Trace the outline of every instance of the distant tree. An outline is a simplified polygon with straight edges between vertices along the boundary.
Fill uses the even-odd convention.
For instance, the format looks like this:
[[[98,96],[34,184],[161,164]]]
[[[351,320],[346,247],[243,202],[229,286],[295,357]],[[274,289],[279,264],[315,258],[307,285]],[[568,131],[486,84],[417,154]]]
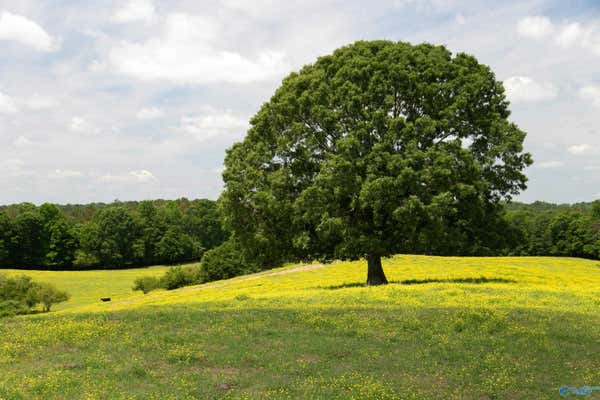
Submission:
[[[194,241],[190,236],[182,232],[176,228],[169,228],[157,244],[157,252],[160,258],[161,262],[172,263],[182,261],[189,261],[200,258],[203,251],[200,245]]]
[[[72,266],[75,259],[76,251],[78,247],[78,242],[71,228],[63,218],[59,218],[46,227],[49,235],[48,248],[45,258],[45,265],[54,268],[67,268]]]
[[[597,201],[592,202],[592,207],[591,205],[592,213],[592,217],[595,219],[600,221],[600,200],[595,200]]]
[[[31,209],[20,214],[15,218],[14,225],[14,234],[12,242],[13,247],[12,251],[15,262],[18,262],[17,267],[28,268],[36,267],[38,268],[43,267],[45,255],[45,250],[47,246],[44,223],[42,216],[35,209]]]
[[[228,238],[229,234],[222,226],[218,212],[216,202],[204,199],[200,200],[195,200],[191,202],[185,212],[183,222],[183,230],[192,237],[200,242],[202,247],[207,250],[211,249],[221,244]]]
[[[137,291],[141,291],[145,294],[160,287],[160,281],[158,278],[151,276],[146,276],[142,277],[139,277],[134,280],[134,285],[132,290]]]
[[[139,204],[138,208],[139,224],[141,232],[141,239],[144,245],[143,249],[144,253],[143,258],[145,264],[151,264],[160,262],[160,257],[158,253],[158,244],[166,231],[166,225],[159,216],[158,210],[152,201],[144,201]]]
[[[116,206],[103,209],[95,215],[93,221],[85,226],[81,233],[81,250],[95,257],[102,266],[106,268],[115,267],[121,267],[135,264],[137,257],[141,256],[137,242],[140,236],[138,227],[132,215],[124,207]]]
[[[64,268],[72,266],[78,244],[73,232],[72,227],[68,224],[66,219],[59,207],[53,204],[43,203],[37,210],[42,220],[43,226],[44,262],[45,267],[58,268]]]
[[[42,304],[44,312],[50,312],[52,305],[67,301],[70,297],[68,293],[63,291],[59,290],[52,285],[47,283],[37,283],[36,293],[37,299]]]
[[[50,225],[60,220],[63,220],[64,216],[58,206],[48,203],[44,203],[37,209],[44,223]]]
[[[11,242],[13,238],[13,232],[12,223],[8,217],[5,212],[0,212],[0,267],[6,267],[10,265],[11,261],[11,257],[10,250]]]
[[[0,274],[0,317],[13,314],[20,314],[25,313],[38,304],[42,303],[44,311],[50,311],[51,305],[68,300],[69,296],[66,292],[56,289],[53,285],[46,283],[35,282],[28,276],[8,277],[4,274]]]
[[[356,43],[339,49],[287,77],[274,95],[251,120],[251,126],[244,140],[227,151],[223,176],[226,187],[219,201],[226,221],[248,252],[261,263],[274,266],[287,258],[305,256],[366,257],[368,266],[367,285],[387,284],[380,257],[413,248],[420,243],[436,241],[443,232],[464,232],[471,222],[492,218],[499,210],[498,204],[526,187],[523,169],[532,162],[530,155],[522,150],[525,133],[507,119],[510,113],[502,85],[487,66],[481,65],[474,57],[461,53],[453,56],[445,47],[426,44],[414,46],[402,42],[375,41]]]

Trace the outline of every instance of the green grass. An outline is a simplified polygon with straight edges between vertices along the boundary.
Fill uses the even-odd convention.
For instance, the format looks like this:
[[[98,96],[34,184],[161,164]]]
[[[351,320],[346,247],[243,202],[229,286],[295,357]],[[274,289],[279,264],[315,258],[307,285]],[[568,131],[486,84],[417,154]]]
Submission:
[[[110,297],[112,301],[132,297],[132,288],[135,278],[142,276],[161,276],[169,267],[163,266],[154,266],[156,267],[117,270],[71,271],[51,271],[0,269],[2,273],[9,275],[28,275],[36,281],[51,283],[60,289],[68,292],[71,296],[69,301],[53,306],[53,310],[63,310],[99,302],[101,297]]]
[[[559,386],[600,385],[600,262],[575,259],[549,258],[454,258],[415,256],[396,256],[383,262],[389,280],[400,282],[383,287],[361,287],[366,274],[364,262],[338,262],[321,268],[284,273],[286,269],[167,292],[162,290],[145,295],[123,296],[110,303],[100,303],[92,296],[88,305],[82,301],[50,314],[17,317],[0,321],[0,398],[5,399],[180,399],[557,399]],[[80,272],[78,276],[85,284],[86,275],[100,272]],[[599,392],[585,399],[600,399]],[[119,280],[107,278],[107,286]],[[76,278],[70,286],[76,290]]]

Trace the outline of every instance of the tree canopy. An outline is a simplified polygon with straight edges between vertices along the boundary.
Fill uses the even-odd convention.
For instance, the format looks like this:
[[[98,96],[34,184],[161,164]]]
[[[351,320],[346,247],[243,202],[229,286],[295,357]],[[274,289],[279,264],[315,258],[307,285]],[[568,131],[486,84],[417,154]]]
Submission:
[[[533,161],[522,145],[526,134],[508,119],[510,114],[502,85],[489,68],[467,54],[453,54],[443,46],[384,41],[361,41],[337,50],[285,78],[273,96],[251,120],[251,126],[244,140],[228,150],[223,175],[225,186],[220,202],[226,222],[251,256],[262,263],[275,264],[291,257],[368,258],[368,284],[387,283],[381,264],[381,257],[398,252],[465,253],[479,252],[502,238],[492,227],[502,223],[498,214],[500,200],[509,199],[527,186],[523,169]]]
[[[170,264],[200,260],[203,252],[219,245],[228,238],[229,233],[224,230],[219,220],[216,202],[204,199],[196,200],[179,199],[105,204],[73,205],[62,206],[45,203],[38,207],[28,203],[0,207],[0,267],[35,269],[39,268],[56,269],[118,268],[166,263]]]

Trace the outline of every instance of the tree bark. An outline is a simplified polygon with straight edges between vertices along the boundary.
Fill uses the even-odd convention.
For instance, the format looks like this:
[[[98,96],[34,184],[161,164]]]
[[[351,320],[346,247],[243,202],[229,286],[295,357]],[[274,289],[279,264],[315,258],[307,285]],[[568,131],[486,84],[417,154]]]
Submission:
[[[367,258],[368,268],[367,285],[380,285],[387,284],[388,282],[382,267],[381,258],[379,255],[368,255]]]

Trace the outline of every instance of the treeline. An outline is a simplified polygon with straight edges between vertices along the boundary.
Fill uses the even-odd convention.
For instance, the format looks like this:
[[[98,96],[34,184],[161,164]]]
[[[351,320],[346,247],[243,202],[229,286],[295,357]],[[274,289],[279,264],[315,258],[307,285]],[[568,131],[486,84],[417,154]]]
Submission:
[[[170,264],[200,260],[204,252],[219,245],[229,237],[219,220],[216,202],[204,199],[190,201],[186,199],[169,201],[116,202],[109,204],[94,204],[79,206],[60,206],[52,204],[44,204],[38,207],[29,203],[7,206],[0,210],[0,267],[30,269],[61,269],[122,268],[162,264]]]
[[[507,210],[505,218],[511,228],[513,247],[508,250],[508,254],[536,256],[560,256],[579,257],[591,259],[600,259],[600,200],[589,203],[581,203],[570,205],[558,205],[541,202],[529,204],[516,203],[507,205]]]
[[[179,199],[132,202],[97,203],[86,205],[65,205],[44,204],[39,207],[29,203],[0,207],[0,268],[45,269],[67,270],[71,269],[120,268],[199,261],[210,250],[202,264],[202,276],[194,276],[196,280],[204,281],[224,278],[255,270],[264,263],[249,252],[240,248],[239,244],[229,240],[230,234],[221,224],[216,202],[204,199],[196,200]],[[473,248],[474,239],[468,235],[440,235],[450,241],[467,240],[472,245],[460,247],[460,242],[438,248],[434,246],[410,249],[405,251],[445,255],[493,255],[566,256],[600,259],[600,201],[568,205],[558,205],[542,202],[526,204],[516,202],[507,204],[501,222],[485,228],[488,240],[478,234],[474,234],[483,243]],[[158,286],[171,286],[167,278]]]

